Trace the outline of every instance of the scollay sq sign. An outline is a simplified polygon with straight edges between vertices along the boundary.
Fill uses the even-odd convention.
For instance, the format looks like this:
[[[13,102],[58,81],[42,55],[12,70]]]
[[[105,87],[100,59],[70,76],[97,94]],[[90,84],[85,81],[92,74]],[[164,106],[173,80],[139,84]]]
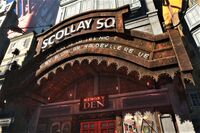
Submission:
[[[49,37],[45,39],[44,40],[42,44],[42,50],[44,50],[52,46],[55,42],[59,42],[63,40],[68,37],[78,34],[81,32],[88,31],[86,30],[93,31],[99,31],[105,29],[111,29],[116,27],[116,22],[115,17],[109,17],[105,18],[97,18],[99,19],[92,18],[85,20],[83,20],[74,24],[69,25],[62,29],[58,31]]]

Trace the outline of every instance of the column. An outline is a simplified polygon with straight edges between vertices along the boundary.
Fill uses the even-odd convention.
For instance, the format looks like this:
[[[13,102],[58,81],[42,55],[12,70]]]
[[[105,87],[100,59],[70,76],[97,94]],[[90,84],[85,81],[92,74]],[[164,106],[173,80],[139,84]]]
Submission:
[[[20,1],[16,0],[16,14],[19,15],[19,2]]]
[[[30,0],[27,0],[28,10],[28,15],[31,11],[30,6]]]
[[[153,0],[145,0],[148,11],[147,13],[151,27],[152,27],[152,30],[154,34],[155,35],[163,33],[160,23],[157,13],[158,10],[156,9],[154,4]]]
[[[180,133],[195,133],[195,132],[192,122],[188,120],[181,120],[181,118],[177,115],[175,115],[176,120],[178,128]]]
[[[123,133],[122,126],[122,117],[120,116],[116,116],[116,133]]]
[[[21,16],[24,16],[25,12],[25,9],[24,0],[21,0],[21,2],[22,14]]]
[[[188,107],[189,108],[187,104],[185,95],[185,91],[181,82],[181,81],[180,77],[176,76],[173,80],[171,84],[166,85],[167,89],[168,88],[171,105],[172,105],[174,114],[175,114],[175,118],[177,126],[178,131],[181,133],[195,133],[193,125],[190,116],[189,111]]]

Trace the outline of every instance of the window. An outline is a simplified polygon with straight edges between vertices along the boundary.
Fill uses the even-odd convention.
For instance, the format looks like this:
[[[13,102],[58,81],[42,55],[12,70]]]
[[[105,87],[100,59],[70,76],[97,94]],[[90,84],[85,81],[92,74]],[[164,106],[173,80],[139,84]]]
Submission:
[[[61,0],[60,3],[62,5],[70,3],[76,0]]]
[[[133,3],[132,2],[132,0],[118,0],[118,7],[123,6],[129,4]]]
[[[97,3],[97,9],[111,9],[116,8],[116,5],[115,0],[98,0]]]
[[[60,2],[63,7],[60,8],[58,13],[58,17],[56,23],[60,22],[65,19],[80,13],[92,10],[101,9],[112,9],[123,6],[129,4],[131,9],[137,9],[141,7],[141,5],[140,0],[64,0]]]
[[[198,47],[200,47],[200,28],[199,28],[191,34],[193,34],[193,37]]]
[[[189,97],[190,95],[190,99],[192,106],[200,106],[200,97],[198,92],[190,92]]]
[[[55,122],[54,124],[53,122],[50,128],[50,133],[59,133],[60,131],[60,126],[61,126],[59,122]]]
[[[0,16],[0,27],[4,21],[6,16],[2,16],[1,18]]]
[[[190,12],[189,11],[188,15],[190,19],[190,21],[189,21],[191,25],[194,25],[198,20],[199,19],[195,17],[199,17],[199,14],[197,10],[194,10]]]
[[[78,2],[75,2],[67,6],[65,10],[64,19],[68,18],[79,13],[80,11],[80,1],[76,1]]]
[[[128,5],[129,4],[131,9],[137,9],[141,7],[141,3],[140,0],[117,0],[117,3],[118,7],[125,6],[123,5]]]
[[[116,127],[115,126],[115,123],[116,125],[115,120],[108,120],[104,121],[100,121],[86,122],[81,122],[80,125],[80,133],[113,133],[117,132],[115,130]]]
[[[65,7],[61,8],[60,8],[58,12],[58,17],[59,19],[57,23],[62,21],[63,20],[64,20]]]
[[[23,46],[24,48],[28,48],[29,44],[31,39],[29,38],[25,39],[23,42]]]
[[[175,133],[176,132],[173,120],[171,115],[169,114],[164,114],[160,116],[161,126],[162,124],[162,129],[164,133]]]
[[[62,133],[70,133],[71,129],[70,123],[69,122],[66,122],[62,123],[61,129]]]
[[[196,4],[196,0],[189,0],[189,3],[192,5]]]
[[[195,5],[187,11],[186,16],[185,14],[185,19],[188,25],[190,30],[199,24],[200,24],[200,5],[197,4]]]
[[[4,21],[0,19],[0,28],[1,26],[3,22]]]
[[[11,51],[12,53],[15,48],[16,42],[12,43],[11,43],[9,48],[8,51],[8,55],[9,53],[10,55]]]
[[[0,87],[0,91],[2,88],[3,84],[1,82]]]
[[[81,12],[89,11],[94,9],[95,7],[94,0],[83,0],[81,5],[82,7],[81,8]]]

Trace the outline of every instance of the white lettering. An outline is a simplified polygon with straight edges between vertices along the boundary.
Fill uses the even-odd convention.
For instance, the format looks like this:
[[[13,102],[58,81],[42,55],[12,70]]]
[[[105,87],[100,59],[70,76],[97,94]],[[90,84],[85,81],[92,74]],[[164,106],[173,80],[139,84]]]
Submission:
[[[72,24],[68,26],[63,29],[58,31],[54,34],[44,40],[41,47],[42,49],[46,49],[47,47],[52,45],[57,41],[59,41],[63,39],[64,38],[76,33],[76,32],[80,32],[82,30],[87,30],[92,28],[93,19],[91,17],[91,19],[80,21],[80,22],[76,24]],[[113,17],[111,17],[106,19],[104,18],[97,19],[96,24],[97,25],[96,28],[97,29],[99,30],[103,28],[111,28],[115,27],[115,18]],[[109,40],[109,36],[104,36],[106,37],[100,37],[97,39],[108,40]],[[96,40],[95,36],[94,38],[90,38],[89,40]],[[116,47],[114,47],[114,49],[119,49]],[[113,46],[111,45],[110,47],[112,48]]]
[[[76,32],[75,27],[75,25],[71,25],[70,32],[72,33]]]
[[[69,28],[65,28],[65,36],[69,36],[70,35]]]
[[[95,28],[100,29],[102,29],[104,26],[104,22],[101,22],[105,20],[103,19],[98,19],[97,22],[97,27]]]
[[[80,31],[82,29],[86,29],[84,22],[85,21],[81,21],[78,26],[77,29],[77,31]]]
[[[109,40],[109,36],[104,36],[106,37],[99,37],[99,40]]]
[[[149,54],[141,52],[139,52],[138,55],[140,57],[144,57],[142,58],[148,59],[149,55]]]
[[[64,36],[64,30],[62,30],[58,32],[57,31],[55,39],[58,40],[62,39]]]
[[[48,45],[52,45],[54,43],[55,35],[53,35],[49,38],[48,43]]]
[[[91,19],[87,20],[85,20],[85,22],[87,29],[91,29],[91,24],[93,20]]]
[[[40,47],[43,49],[45,49],[48,45],[48,39],[45,39],[43,42],[42,46]]]
[[[117,50],[121,50],[122,46],[117,46]]]
[[[109,18],[105,20],[105,28],[114,28],[115,26],[115,19],[113,18]]]
[[[149,56],[150,55],[145,53],[143,57],[146,59],[148,59]]]

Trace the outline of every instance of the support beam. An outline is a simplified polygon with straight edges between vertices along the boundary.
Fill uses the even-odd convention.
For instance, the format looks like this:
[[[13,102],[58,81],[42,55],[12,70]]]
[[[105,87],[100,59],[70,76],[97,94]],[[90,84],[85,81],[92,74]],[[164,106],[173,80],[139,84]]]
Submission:
[[[48,99],[45,98],[37,94],[33,93],[26,93],[25,96],[30,98],[38,102],[43,103],[45,104],[49,102]]]

